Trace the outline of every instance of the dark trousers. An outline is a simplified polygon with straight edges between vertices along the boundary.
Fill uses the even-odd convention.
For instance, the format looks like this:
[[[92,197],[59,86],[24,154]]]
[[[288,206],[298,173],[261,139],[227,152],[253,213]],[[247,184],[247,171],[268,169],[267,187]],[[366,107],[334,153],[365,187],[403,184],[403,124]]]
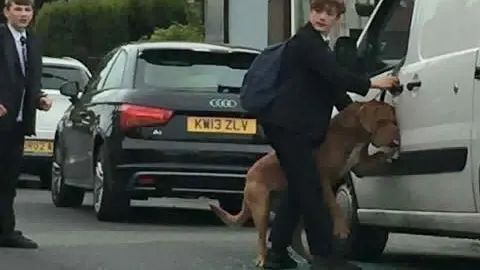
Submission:
[[[263,123],[262,125],[264,132],[273,148],[276,152],[277,157],[286,177],[288,184],[288,191],[284,193],[283,197],[277,210],[272,226],[270,238],[273,251],[283,252],[291,243],[293,232],[301,217],[303,217],[310,250],[313,255],[327,256],[332,254],[332,221],[327,207],[323,198],[322,188],[320,183],[318,167],[315,162],[313,148],[320,143],[315,142],[310,136],[299,134],[268,123]]]
[[[17,123],[11,130],[5,131],[0,131],[0,235],[7,235],[13,233],[15,229],[14,199],[16,195],[16,186],[21,170],[23,158],[24,134],[23,129],[21,124]]]

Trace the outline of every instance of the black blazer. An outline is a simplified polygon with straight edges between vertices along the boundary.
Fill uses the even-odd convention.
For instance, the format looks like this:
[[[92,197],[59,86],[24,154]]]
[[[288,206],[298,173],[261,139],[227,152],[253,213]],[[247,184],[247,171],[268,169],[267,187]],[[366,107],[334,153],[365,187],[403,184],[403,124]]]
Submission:
[[[31,30],[27,30],[27,47],[28,69],[25,76],[22,74],[20,62],[13,37],[7,25],[0,25],[0,104],[3,104],[7,110],[7,114],[0,118],[0,132],[11,129],[16,120],[21,101],[22,94],[22,90],[25,89],[25,94],[23,112],[23,124],[25,135],[35,135],[36,110],[39,105],[39,98],[43,95],[41,91],[42,56],[39,42]]]
[[[280,74],[284,83],[280,87],[278,95],[267,109],[258,116],[260,122],[272,123],[297,132],[312,136],[314,140],[323,139],[329,125],[334,104],[340,111],[352,102],[346,90],[365,96],[371,87],[369,78],[357,76],[339,65],[336,61],[335,56],[319,32],[315,30],[311,24],[307,23],[289,40],[284,50]]]

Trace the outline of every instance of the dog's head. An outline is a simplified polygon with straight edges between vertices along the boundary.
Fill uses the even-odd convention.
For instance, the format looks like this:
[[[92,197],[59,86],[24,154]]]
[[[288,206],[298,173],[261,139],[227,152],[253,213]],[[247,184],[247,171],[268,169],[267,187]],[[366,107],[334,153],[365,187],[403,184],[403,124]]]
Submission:
[[[394,107],[386,103],[377,101],[376,99],[363,103],[357,112],[357,116],[361,126],[370,134],[370,142],[376,147],[398,147],[400,142],[400,132],[397,123]]]

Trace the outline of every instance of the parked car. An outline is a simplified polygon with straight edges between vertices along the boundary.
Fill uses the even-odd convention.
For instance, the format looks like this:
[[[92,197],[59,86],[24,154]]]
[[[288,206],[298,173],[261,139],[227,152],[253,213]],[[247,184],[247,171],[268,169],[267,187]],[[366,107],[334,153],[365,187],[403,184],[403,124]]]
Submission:
[[[60,86],[67,81],[74,81],[79,83],[80,87],[84,87],[91,76],[89,69],[79,61],[75,59],[67,57],[62,58],[42,57],[43,66],[41,83],[43,92],[47,93],[53,102],[53,106],[48,112],[38,111],[36,121],[36,136],[30,136],[26,137],[24,148],[24,165],[23,172],[26,173],[39,176],[42,187],[46,188],[50,187],[51,179],[51,160],[53,153],[53,143],[55,131],[57,124],[70,104],[69,98],[60,94]]]
[[[109,52],[100,63],[98,69],[81,97],[76,97],[82,89],[77,83],[67,83],[61,87],[61,93],[71,99],[72,103],[58,124],[55,137],[52,173],[54,178],[51,192],[53,203],[59,207],[75,207],[81,205],[86,191],[93,190],[94,209],[98,219],[113,221],[127,218],[131,199],[145,200],[151,197],[174,197],[195,198],[202,196],[218,199],[221,205],[231,209],[240,208],[246,171],[258,158],[270,150],[255,119],[240,107],[239,90],[243,77],[259,51],[249,48],[186,42],[149,42],[123,45]]]
[[[383,253],[390,232],[397,232],[452,237],[480,239],[480,150],[479,145],[480,128],[480,71],[479,26],[480,0],[468,1],[380,0],[358,40],[352,40],[346,37],[338,39],[336,46],[337,59],[355,71],[373,77],[393,73],[399,76],[401,94],[395,95],[386,94],[385,101],[395,106],[401,134],[401,146],[398,158],[372,171],[360,178],[352,174],[337,191],[337,197],[349,219],[352,232],[347,240],[351,257],[359,259],[375,259]],[[366,99],[370,99],[378,93],[373,91]],[[353,98],[361,100],[358,95]]]

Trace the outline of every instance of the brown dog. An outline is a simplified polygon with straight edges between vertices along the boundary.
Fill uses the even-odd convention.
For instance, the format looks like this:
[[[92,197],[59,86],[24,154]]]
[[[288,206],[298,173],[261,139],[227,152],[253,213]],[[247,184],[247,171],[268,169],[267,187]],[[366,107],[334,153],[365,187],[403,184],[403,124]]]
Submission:
[[[400,137],[396,122],[394,108],[388,104],[374,100],[367,102],[354,102],[333,118],[326,136],[325,142],[318,148],[314,150],[321,175],[323,194],[333,220],[334,230],[334,235],[345,239],[349,233],[348,227],[340,207],[336,201],[334,189],[348,172],[352,169],[355,174],[359,175],[380,163],[384,162],[391,157],[394,151],[387,153],[379,152],[369,156],[368,151],[368,145],[372,144],[377,147],[398,147]],[[256,262],[257,266],[263,266],[266,249],[266,239],[270,209],[270,195],[272,191],[284,190],[288,187],[285,177],[274,152],[270,152],[257,161],[249,170],[246,177],[242,210],[236,215],[232,215],[218,206],[211,204],[210,208],[225,224],[232,226],[243,225],[251,216],[258,231],[257,247],[258,255]],[[292,239],[292,249],[309,261],[311,257],[304,247],[301,240],[301,232],[303,227],[301,221]]]

